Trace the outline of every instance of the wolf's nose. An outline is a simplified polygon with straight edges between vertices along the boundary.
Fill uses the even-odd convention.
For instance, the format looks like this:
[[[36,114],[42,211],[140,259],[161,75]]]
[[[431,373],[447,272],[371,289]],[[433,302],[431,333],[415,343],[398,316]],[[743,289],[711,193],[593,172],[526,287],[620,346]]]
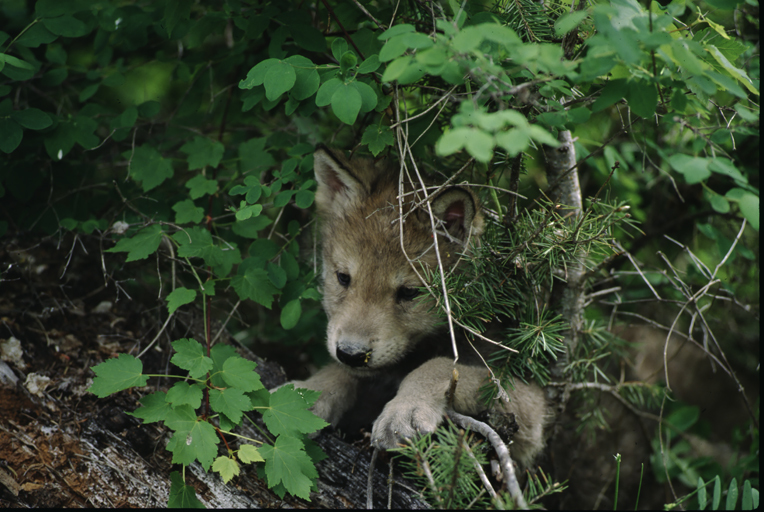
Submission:
[[[336,355],[339,361],[351,367],[359,367],[366,366],[371,356],[371,351],[363,351],[353,347],[344,346],[338,345],[336,351]]]

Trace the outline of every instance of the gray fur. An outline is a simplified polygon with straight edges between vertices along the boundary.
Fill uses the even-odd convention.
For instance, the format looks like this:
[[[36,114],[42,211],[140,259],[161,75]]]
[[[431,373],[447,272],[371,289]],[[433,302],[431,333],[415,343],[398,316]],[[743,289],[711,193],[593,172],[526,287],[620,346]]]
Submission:
[[[430,297],[419,300],[405,300],[405,289],[421,286],[421,282],[401,249],[396,171],[366,159],[348,160],[337,152],[322,148],[314,154],[317,182],[316,202],[319,213],[323,255],[324,305],[328,318],[327,347],[335,361],[305,381],[294,382],[295,386],[323,392],[312,409],[316,414],[336,426],[351,421],[364,410],[372,410],[369,420],[375,417],[372,432],[372,444],[383,449],[395,448],[404,439],[435,430],[442,421],[446,410],[446,394],[454,368],[450,337],[436,314]],[[469,246],[468,239],[476,239],[482,231],[482,218],[477,200],[468,189],[451,187],[431,200],[431,209],[440,226],[436,228],[441,256],[445,268],[452,269]],[[497,401],[491,408],[514,413],[519,429],[510,448],[513,458],[527,467],[543,447],[543,428],[549,415],[542,390],[534,384],[527,385],[516,379],[507,404]],[[429,216],[424,208],[412,212],[411,193],[404,202],[403,248],[417,267],[437,268],[437,264]],[[470,345],[461,346],[454,405],[455,411],[469,415],[478,414],[488,408],[479,400],[479,389],[489,374]],[[490,346],[479,350],[490,353]]]

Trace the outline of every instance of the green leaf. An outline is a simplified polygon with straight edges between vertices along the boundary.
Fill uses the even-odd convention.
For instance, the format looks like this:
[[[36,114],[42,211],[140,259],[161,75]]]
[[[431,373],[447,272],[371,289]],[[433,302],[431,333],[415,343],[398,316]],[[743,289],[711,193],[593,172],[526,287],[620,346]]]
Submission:
[[[242,270],[243,264],[239,266],[238,274],[231,279],[231,283],[234,289],[242,300],[251,299],[269,309],[270,309],[273,301],[273,295],[278,293],[278,289],[271,284],[267,274],[264,269],[248,267]]]
[[[755,87],[750,79],[745,72],[745,71],[738,68],[733,65],[729,61],[716,46],[710,44],[705,46],[705,48],[714,58],[730,75],[741,83],[752,93],[758,96],[759,92]]]
[[[221,376],[227,385],[237,388],[245,392],[249,392],[264,388],[259,375],[253,370],[256,366],[255,362],[244,359],[239,356],[234,357],[229,357],[223,364],[223,368]]]
[[[295,204],[298,208],[307,209],[313,204],[315,196],[315,192],[308,190],[299,190],[295,195]]]
[[[720,504],[721,498],[721,483],[719,475],[715,475],[717,476],[713,479],[714,485],[712,501],[712,505],[711,510],[717,510]]]
[[[204,209],[201,207],[197,207],[191,199],[186,199],[175,204],[172,208],[176,213],[175,222],[178,224],[192,223],[197,224],[204,218]]]
[[[271,167],[276,165],[275,158],[265,149],[266,137],[251,139],[239,145],[240,168],[242,173],[258,173]],[[260,187],[259,179],[254,176],[248,176],[245,180],[245,184],[249,187]],[[248,203],[253,203],[257,200],[251,200],[247,197]]]
[[[698,499],[699,509],[704,510],[707,503],[707,494],[705,484],[702,478],[699,475],[697,485],[698,495]]]
[[[138,111],[135,106],[131,106],[124,110],[120,115],[111,120],[110,126],[112,129],[127,128],[132,128],[137,120],[138,116]]]
[[[124,238],[118,241],[116,245],[104,252],[128,252],[126,262],[128,262],[145,259],[157,250],[161,242],[163,234],[160,224],[154,224],[140,230],[133,238]]]
[[[239,263],[241,260],[240,252],[233,243],[226,244],[225,250],[215,244],[209,231],[200,226],[195,226],[183,231],[175,233],[172,237],[179,245],[178,252],[178,256],[183,257],[200,257],[204,259],[205,263],[213,267],[214,272],[220,276],[227,276],[230,272],[233,265]]]
[[[174,406],[177,406],[186,404],[195,409],[200,408],[203,395],[202,388],[197,384],[192,385],[186,382],[178,382],[166,393],[166,401]]]
[[[209,392],[210,406],[214,411],[225,414],[229,418],[236,424],[240,423],[243,413],[253,409],[252,403],[242,390],[238,388],[231,387],[222,389],[211,389]]]
[[[753,228],[757,230],[759,229],[760,214],[760,204],[759,197],[747,191],[740,199],[738,202],[741,212]]]
[[[657,106],[658,98],[657,92],[654,85],[642,80],[636,80],[628,83],[628,91],[626,97],[629,106],[634,113],[644,118],[649,118],[654,115]]]
[[[286,330],[291,330],[297,323],[301,315],[301,304],[299,299],[295,299],[288,302],[281,311],[280,319],[282,327]]]
[[[698,421],[700,413],[700,409],[696,406],[683,406],[668,416],[667,422],[681,433],[688,429]]]
[[[170,160],[163,157],[154,147],[147,145],[136,147],[134,153],[127,151],[122,154],[129,162],[129,173],[132,178],[140,183],[144,192],[147,192],[158,186],[167,179],[172,178],[174,171]]]
[[[70,15],[64,15],[56,18],[47,18],[42,20],[42,22],[47,29],[53,34],[60,36],[71,37],[80,37],[89,33],[91,29],[88,28],[87,25],[78,19]]]
[[[226,484],[234,477],[239,475],[240,471],[239,464],[235,459],[224,456],[219,456],[214,462],[212,466],[213,471],[218,472],[223,480]]]
[[[177,471],[173,471],[170,476],[171,478],[171,484],[167,506],[170,508],[207,508],[196,497],[194,486],[184,484],[181,474]]]
[[[0,118],[0,150],[6,153],[12,153],[19,145],[23,137],[23,130],[16,122],[11,119],[5,118]]]
[[[378,100],[377,95],[373,88],[364,82],[356,81],[352,81],[349,85],[357,90],[361,96],[362,103],[361,104],[361,112],[368,112],[374,109],[377,105]]]
[[[193,199],[197,199],[206,195],[211,195],[216,193],[218,189],[218,184],[216,180],[207,179],[203,174],[200,174],[187,181],[185,186],[190,190],[190,197]]]
[[[274,286],[279,289],[282,289],[286,283],[287,279],[286,273],[284,269],[277,265],[271,262],[267,263],[267,271],[269,279]]]
[[[150,423],[164,420],[172,409],[172,405],[168,403],[164,392],[159,391],[143,397],[138,401],[143,406],[138,408],[133,412],[126,412],[126,414],[143,419],[143,423]]]
[[[141,361],[133,356],[126,354],[119,354],[118,358],[108,360],[98,365],[91,368],[96,375],[91,386],[87,390],[101,398],[105,397],[122,390],[137,386],[140,387],[145,386],[148,379],[147,376],[142,375],[143,366]]]
[[[201,169],[206,166],[217,167],[224,153],[224,146],[219,142],[206,137],[196,136],[193,140],[188,142],[181,147],[180,151],[188,155],[189,170]]]
[[[555,21],[554,26],[556,35],[562,36],[573,30],[588,16],[588,12],[584,10],[580,11],[575,11],[571,13],[566,13]]]
[[[393,132],[388,126],[382,125],[372,125],[368,126],[364,132],[361,143],[368,145],[369,149],[375,157],[385,149],[385,147],[394,145],[395,140]]]
[[[213,365],[212,359],[206,356],[203,347],[198,341],[188,338],[184,338],[172,342],[173,348],[176,352],[171,359],[171,362],[180,368],[189,372],[190,377],[196,379],[204,378],[208,372],[212,369]]]
[[[730,510],[735,510],[736,505],[738,496],[738,491],[736,478],[732,478],[732,479],[729,485],[725,507],[725,510],[732,511]]]
[[[262,85],[265,79],[266,74],[270,68],[280,61],[277,59],[267,59],[262,61],[249,70],[246,78],[239,83],[239,88],[246,89],[251,89],[256,86]]]
[[[296,79],[296,73],[294,67],[286,61],[278,61],[270,66],[265,75],[263,83],[266,93],[266,98],[271,101],[275,101],[284,93],[290,90],[295,85]]]
[[[188,465],[198,460],[205,470],[208,471],[217,452],[217,446],[219,439],[213,426],[206,421],[199,419],[192,408],[186,404],[174,408],[165,424],[175,432],[166,448],[173,453],[172,462]]]
[[[271,394],[270,401],[270,409],[263,412],[263,419],[271,433],[278,435],[282,434],[295,435],[299,433],[310,433],[321,429],[329,424],[308,410],[321,393],[304,389],[295,390],[292,384],[288,384],[280,388]]]
[[[223,366],[229,358],[240,358],[235,349],[235,348],[229,345],[219,343],[213,346],[210,351],[210,356],[213,361],[213,369],[211,373],[211,382],[213,386],[220,387],[226,387],[228,385],[222,376],[223,370]]]
[[[329,105],[335,92],[343,83],[339,78],[333,78],[322,84],[318,90],[316,98],[316,106],[323,107]]]
[[[732,161],[726,158],[718,157],[711,160],[708,166],[709,170],[717,173],[726,175],[730,177],[741,185],[747,184],[747,179],[736,167]]]
[[[388,82],[396,80],[402,76],[413,59],[410,55],[406,55],[391,62],[386,68],[383,74],[382,79],[383,82]]]
[[[178,308],[186,304],[193,302],[197,295],[197,291],[183,287],[178,287],[165,298],[168,303],[168,310],[170,314],[174,313]]]
[[[52,125],[53,122],[48,114],[36,108],[27,108],[26,110],[14,111],[11,114],[12,119],[16,121],[20,125],[25,128],[35,130],[41,130],[47,128]]]
[[[238,452],[238,456],[241,461],[246,464],[250,463],[259,462],[263,462],[264,460],[255,446],[250,444],[244,444],[240,446]]]
[[[415,26],[408,24],[400,24],[392,27],[382,33],[378,37],[379,40],[386,40],[399,35],[402,34],[415,31]]]
[[[361,95],[355,87],[344,84],[336,88],[331,100],[332,109],[336,116],[344,123],[350,125],[354,124],[360,111],[362,104],[362,99]]]
[[[169,39],[173,39],[172,34],[174,29],[180,21],[185,21],[189,20],[191,7],[193,3],[193,0],[168,0],[165,6],[163,22],[167,32],[167,36]]]
[[[314,94],[318,90],[320,82],[320,77],[315,65],[311,60],[303,56],[295,55],[284,60],[294,67],[296,78],[294,86],[291,90],[290,95],[295,99],[300,101],[306,99]]]
[[[359,66],[357,72],[359,74],[366,74],[374,72],[381,66],[380,61],[378,55],[374,54],[369,57],[362,62]]]
[[[684,175],[688,184],[694,184],[699,183],[705,180],[711,175],[711,171],[708,169],[709,161],[705,158],[691,157],[684,154],[674,154],[669,159],[669,164],[678,172]]]
[[[268,484],[271,488],[280,483],[284,485],[287,491],[294,495],[309,501],[309,494],[313,479],[317,478],[318,474],[312,461],[305,451],[303,443],[296,438],[282,435],[277,438],[273,446],[264,444],[260,449],[260,453],[265,460],[265,473],[268,479]]]
[[[746,480],[744,483],[742,498],[741,506],[741,510],[751,510],[754,508],[753,503],[752,489],[750,481]]]
[[[36,48],[43,44],[48,44],[56,40],[58,36],[53,34],[41,23],[34,23],[28,30],[18,37],[16,44],[32,48]]]

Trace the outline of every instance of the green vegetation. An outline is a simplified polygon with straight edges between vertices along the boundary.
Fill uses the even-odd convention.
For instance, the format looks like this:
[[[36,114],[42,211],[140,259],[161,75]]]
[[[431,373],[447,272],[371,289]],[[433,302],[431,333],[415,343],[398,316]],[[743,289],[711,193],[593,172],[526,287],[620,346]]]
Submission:
[[[174,432],[173,461],[186,465],[195,460],[230,480],[241,463],[262,463],[270,487],[306,498],[317,474],[312,462],[319,456],[305,436],[322,425],[306,411],[316,396],[283,388],[268,396],[247,362],[212,341],[211,316],[227,322],[239,337],[307,349],[320,363],[324,329],[311,209],[315,188],[312,153],[319,143],[404,162],[405,179],[471,184],[482,200],[488,223],[482,243],[461,274],[427,275],[428,289],[439,298],[448,293],[455,320],[473,336],[483,333],[519,353],[499,349],[490,362],[493,378],[484,393],[489,400],[518,377],[550,385],[555,403],[568,406],[588,440],[609,423],[600,401],[603,394],[658,421],[648,478],[670,485],[676,503],[685,490],[692,507],[707,505],[706,482],[714,481],[712,509],[725,488],[728,504],[741,481],[744,508],[758,501],[758,404],[736,395],[750,419],[726,433],[737,463],[727,467],[694,453],[688,439],[716,439],[696,406],[676,402],[668,369],[662,384],[625,380],[625,369],[639,347],[613,335],[617,324],[643,323],[677,333],[708,354],[702,363],[718,370],[714,378],[741,386],[739,374],[758,375],[759,327],[759,17],[757,0],[596,1],[357,2],[353,0],[258,1],[9,0],[0,7],[0,237],[31,235],[99,241],[105,279],[118,296],[161,295],[167,318],[193,306],[204,311],[205,341],[176,340],[174,361],[191,379],[142,398],[136,417],[162,422]],[[482,461],[473,436],[445,429],[407,449],[414,462],[429,459],[435,478],[422,484],[435,502],[455,506],[509,505],[509,496],[487,497],[469,456],[453,461],[455,447],[468,447]],[[147,382],[140,360],[123,354],[96,367],[92,391],[100,397]],[[217,458],[218,443],[252,410],[261,411],[274,444],[234,449]],[[524,493],[531,506],[565,490],[543,472],[530,476]],[[546,162],[568,134],[576,167],[555,178]],[[171,504],[192,505],[195,500],[180,473],[174,473]],[[558,197],[573,176],[581,181],[580,209]],[[305,427],[293,432],[279,417],[298,414]],[[246,306],[252,315],[249,328],[233,314]],[[570,292],[580,300],[574,308],[565,304]],[[631,461],[623,455],[619,475]]]

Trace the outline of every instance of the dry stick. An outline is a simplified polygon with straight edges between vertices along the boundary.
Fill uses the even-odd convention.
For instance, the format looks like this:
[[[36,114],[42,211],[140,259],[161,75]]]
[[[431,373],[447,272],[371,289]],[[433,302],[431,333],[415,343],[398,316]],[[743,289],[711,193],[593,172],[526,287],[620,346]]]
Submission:
[[[467,454],[473,462],[473,465],[481,480],[485,488],[489,494],[492,500],[498,500],[497,495],[486,475],[482,467],[467,443],[464,447]]]
[[[388,486],[388,492],[387,509],[390,510],[391,508],[392,502],[393,482],[394,484],[393,475],[393,460],[392,457],[389,461]]]
[[[463,428],[468,428],[481,434],[488,439],[497,453],[505,479],[505,484],[508,492],[519,508],[527,509],[528,505],[523,495],[516,477],[512,460],[510,457],[507,447],[497,433],[487,424],[470,417],[458,413],[450,409],[447,414],[456,424]]]
[[[373,474],[374,468],[380,449],[375,447],[373,451],[371,461],[369,465],[367,480],[367,496],[366,507],[369,511],[373,509]]]

